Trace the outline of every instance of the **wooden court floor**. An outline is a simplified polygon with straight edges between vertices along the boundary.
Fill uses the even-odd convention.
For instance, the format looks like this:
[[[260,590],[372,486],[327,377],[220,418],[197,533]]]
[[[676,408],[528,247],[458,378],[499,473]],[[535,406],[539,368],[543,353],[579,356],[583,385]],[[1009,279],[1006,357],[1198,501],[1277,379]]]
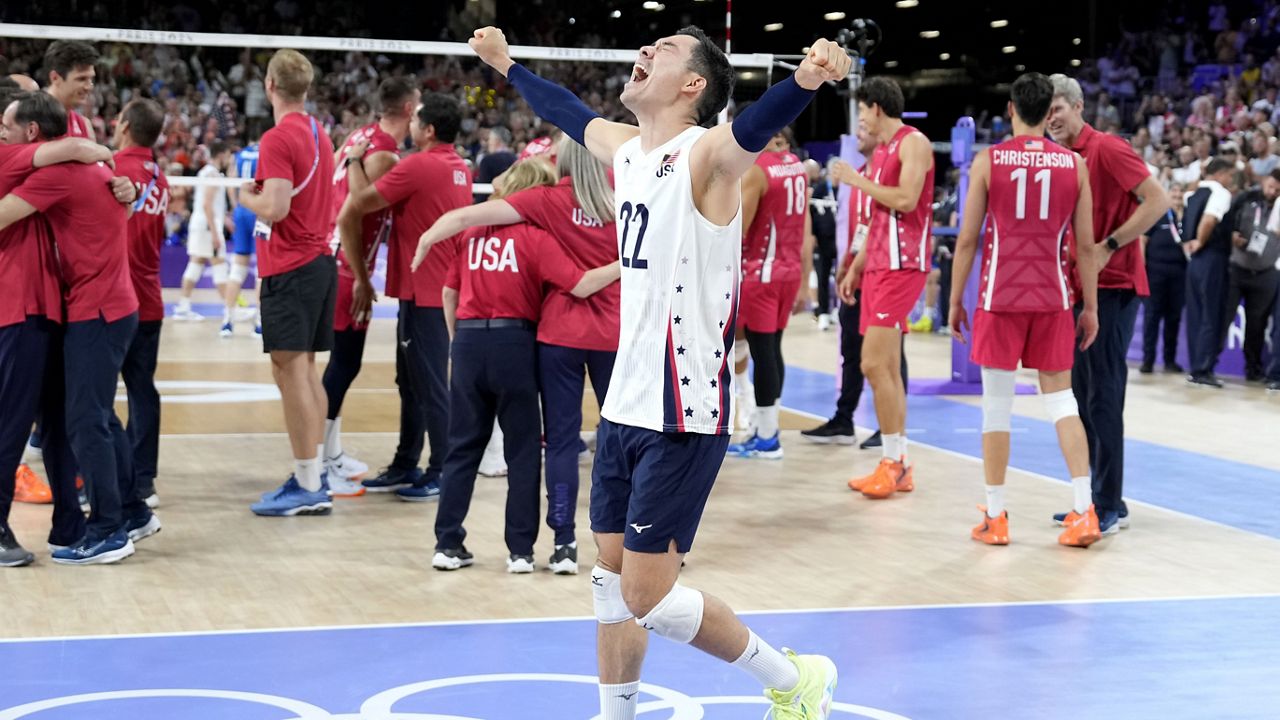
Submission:
[[[0,638],[590,615],[588,576],[506,575],[501,523],[505,479],[480,479],[468,526],[476,566],[447,575],[430,569],[435,505],[403,503],[383,494],[339,501],[329,517],[270,519],[252,516],[248,504],[285,478],[291,466],[278,401],[272,400],[270,365],[246,326],[231,340],[218,339],[215,323],[165,323],[159,376],[170,399],[163,408],[159,488],[164,532],[139,544],[138,554],[116,567],[55,567],[42,547],[49,523],[47,507],[17,505],[12,520],[17,536],[40,557],[34,567],[0,572]],[[875,503],[848,491],[845,480],[873,469],[878,452],[805,444],[797,431],[817,422],[808,415],[788,411],[783,418],[786,458],[780,461],[726,460],[685,573],[684,583],[718,595],[740,610],[755,610],[1280,593],[1280,540],[1150,504],[1132,503],[1133,528],[1086,551],[1060,548],[1048,517],[1069,503],[1069,487],[1040,474],[1011,470],[1009,500],[1014,545],[993,549],[968,540],[982,495],[980,460],[929,445],[928,435],[915,438],[916,492]],[[1277,427],[1280,399],[1238,386],[1216,394],[1189,390],[1176,378],[1133,375],[1128,392],[1128,436],[1174,450],[1280,470],[1280,442],[1258,443],[1259,428]],[[394,383],[394,322],[379,319],[371,331],[364,367],[343,412],[347,449],[376,468],[390,461],[399,409]],[[833,373],[838,336],[801,317],[788,332],[785,351],[790,366]],[[950,342],[940,337],[911,337],[907,344],[914,377],[946,377]],[[578,536],[584,571],[593,558],[586,507],[589,460],[582,462]],[[1222,492],[1231,479],[1211,475],[1181,479],[1192,492]],[[1017,414],[1041,418],[1039,398],[1023,397],[1016,404]],[[545,527],[537,546],[539,564],[551,553],[551,538]],[[594,400],[588,396],[588,429],[595,425]]]

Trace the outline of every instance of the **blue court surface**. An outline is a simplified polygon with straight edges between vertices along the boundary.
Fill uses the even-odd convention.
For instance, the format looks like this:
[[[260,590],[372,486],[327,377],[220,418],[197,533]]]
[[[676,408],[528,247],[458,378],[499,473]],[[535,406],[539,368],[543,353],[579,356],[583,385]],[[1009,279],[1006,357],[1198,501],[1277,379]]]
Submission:
[[[833,718],[912,719],[1009,718],[1078,719],[1277,718],[1280,708],[1280,597],[816,611],[748,615],[747,620],[766,639],[833,656],[842,671]],[[583,619],[5,642],[0,647],[0,720],[292,719],[439,720],[587,720],[597,715],[593,621]],[[639,716],[667,720],[759,718],[767,709],[750,676],[694,650],[654,638],[645,669]]]

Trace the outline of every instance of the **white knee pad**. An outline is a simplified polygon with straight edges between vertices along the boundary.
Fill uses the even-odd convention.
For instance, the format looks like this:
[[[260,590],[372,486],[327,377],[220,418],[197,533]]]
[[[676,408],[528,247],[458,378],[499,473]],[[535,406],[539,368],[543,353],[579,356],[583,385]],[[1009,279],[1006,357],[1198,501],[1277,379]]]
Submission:
[[[212,276],[214,283],[220,285],[225,284],[228,278],[229,274],[227,263],[223,262],[212,265]]]
[[[981,371],[983,386],[982,402],[983,414],[983,433],[998,432],[1011,432],[1012,407],[1016,385],[1015,372],[983,367]]]
[[[734,353],[735,363],[740,363],[746,361],[750,356],[749,342],[744,338],[735,340],[734,347]]]
[[[592,568],[591,577],[594,609],[597,620],[602,624],[618,624],[632,619],[633,615],[628,608],[623,598],[621,587],[621,575],[596,566]]]
[[[182,277],[183,281],[189,282],[194,284],[199,282],[203,274],[204,265],[202,261],[191,259],[183,273]]]
[[[228,275],[230,280],[242,286],[249,274],[249,270],[248,266],[237,263],[232,263]]]
[[[704,599],[701,592],[687,588],[677,583],[667,595],[644,617],[636,620],[639,625],[661,636],[679,643],[688,644],[697,636],[703,619]]]
[[[1064,419],[1078,416],[1078,404],[1072,389],[1065,389],[1060,391],[1043,395],[1044,403],[1051,420],[1055,424]]]

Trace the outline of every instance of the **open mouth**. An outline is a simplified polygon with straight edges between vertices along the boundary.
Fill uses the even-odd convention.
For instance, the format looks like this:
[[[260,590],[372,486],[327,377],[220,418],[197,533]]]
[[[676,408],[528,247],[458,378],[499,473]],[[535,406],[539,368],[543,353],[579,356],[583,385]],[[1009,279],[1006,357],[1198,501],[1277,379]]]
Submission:
[[[639,64],[633,65],[633,72],[630,80],[635,83],[640,83],[646,81],[649,75],[648,70]]]

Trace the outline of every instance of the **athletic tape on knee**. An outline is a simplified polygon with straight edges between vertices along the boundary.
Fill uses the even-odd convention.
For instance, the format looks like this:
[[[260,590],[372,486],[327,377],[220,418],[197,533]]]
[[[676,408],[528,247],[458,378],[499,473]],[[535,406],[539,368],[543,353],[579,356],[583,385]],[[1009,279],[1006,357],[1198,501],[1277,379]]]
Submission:
[[[982,404],[983,412],[983,433],[998,432],[1011,432],[1012,407],[1016,385],[1015,372],[984,367],[981,372],[983,384]]]
[[[204,267],[203,263],[195,260],[190,260],[183,273],[182,277],[183,281],[193,283],[198,283],[202,276]]]
[[[226,262],[224,262],[212,265],[212,277],[215,284],[225,284],[228,278],[229,272]]]
[[[734,355],[735,363],[740,363],[749,359],[750,355],[749,342],[744,338],[735,340],[734,347]]]
[[[231,265],[228,276],[230,280],[238,284],[243,285],[248,276],[249,272],[248,266],[235,263]]]
[[[621,587],[621,575],[598,567],[593,567],[591,575],[594,609],[597,620],[602,624],[617,624],[632,619],[633,615],[628,608],[623,598]]]
[[[701,592],[684,587],[677,583],[667,595],[645,617],[637,619],[637,623],[663,637],[684,644],[690,643],[697,635],[702,622],[704,607],[704,599]]]
[[[1060,391],[1044,395],[1044,403],[1053,424],[1065,419],[1078,416],[1078,404],[1072,389],[1065,389]]]

